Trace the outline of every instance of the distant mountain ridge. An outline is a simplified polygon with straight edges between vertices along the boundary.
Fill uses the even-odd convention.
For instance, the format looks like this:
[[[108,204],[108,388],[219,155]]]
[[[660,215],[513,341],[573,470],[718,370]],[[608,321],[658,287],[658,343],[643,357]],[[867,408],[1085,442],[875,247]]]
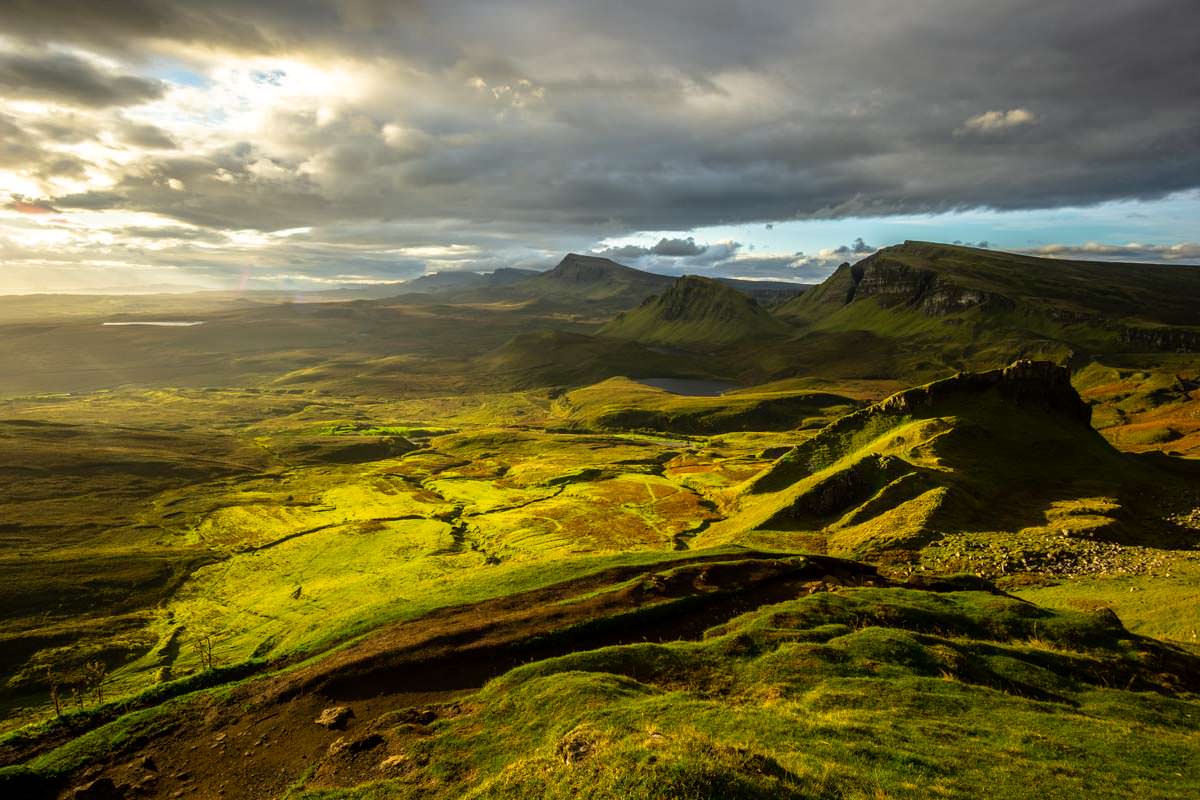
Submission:
[[[825,282],[775,309],[776,316],[794,326],[799,336],[794,359],[819,370],[825,362],[813,364],[805,352],[835,352],[854,342],[854,351],[864,363],[869,360],[875,373],[904,378],[929,376],[948,369],[988,369],[1023,357],[1075,363],[1106,354],[1200,352],[1200,267],[1055,260],[959,246],[912,241],[885,248],[855,264],[842,264]]]
[[[433,292],[506,286],[516,283],[539,274],[538,271],[513,268],[500,268],[494,271],[485,273],[469,271],[446,271],[425,274],[400,285],[398,294]]]
[[[582,303],[602,306],[614,312],[633,308],[650,296],[666,291],[678,277],[631,268],[601,256],[569,252],[555,267],[544,271],[503,267],[487,274],[466,271],[430,273],[401,284],[390,285],[389,295],[432,294],[451,301],[471,302],[536,300],[552,303]],[[810,285],[779,281],[714,277],[717,281],[765,304],[775,305],[785,302],[803,292]]]

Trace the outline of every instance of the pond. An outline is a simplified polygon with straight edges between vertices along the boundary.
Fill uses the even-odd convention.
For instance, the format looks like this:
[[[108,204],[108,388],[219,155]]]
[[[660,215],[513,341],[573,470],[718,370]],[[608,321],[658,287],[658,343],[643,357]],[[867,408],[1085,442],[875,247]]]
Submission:
[[[636,382],[678,395],[699,396],[718,396],[739,386],[735,383],[723,381],[692,379],[664,378],[637,378]]]
[[[118,322],[105,322],[101,324],[105,326],[118,327],[133,326],[177,327],[191,327],[204,324],[204,321],[122,321]]]

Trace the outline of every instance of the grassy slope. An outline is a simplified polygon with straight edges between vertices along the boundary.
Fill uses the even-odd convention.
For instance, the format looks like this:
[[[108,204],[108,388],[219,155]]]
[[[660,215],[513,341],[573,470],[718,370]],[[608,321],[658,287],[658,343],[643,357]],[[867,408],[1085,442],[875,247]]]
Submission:
[[[968,569],[995,576],[1025,572],[1053,572],[1057,567],[1038,554],[1061,550],[1061,568],[1078,573],[1121,568],[1128,544],[1177,551],[1195,543],[1195,533],[1178,517],[1192,508],[1195,470],[1164,471],[1151,462],[1115,451],[1079,419],[1046,407],[1038,397],[1023,403],[1002,394],[1003,382],[993,389],[961,392],[956,388],[967,379],[954,378],[904,394],[841,419],[799,445],[749,484],[729,519],[711,526],[700,541],[790,542],[838,553],[910,560],[912,553],[946,541],[936,560],[941,568]],[[1158,566],[1156,559],[1139,557],[1132,561],[1143,572]]]
[[[1093,421],[1099,431],[1118,448],[1136,452],[1160,450],[1193,457],[1200,455],[1200,367],[1194,361],[1165,368],[1121,369],[1094,362],[1076,375],[1074,381],[1081,394],[1094,408]]]
[[[384,749],[365,756],[376,763],[392,755],[391,778],[346,790],[320,789],[336,778],[337,759],[327,759],[300,798],[448,797],[610,797],[617,798],[792,797],[845,798],[1012,797],[1036,787],[1047,798],[1148,796],[1183,799],[1200,790],[1194,718],[1200,709],[1194,695],[1179,692],[1195,660],[1127,635],[1110,615],[1044,611],[1006,597],[967,591],[939,594],[901,589],[853,589],[770,605],[711,631],[702,642],[612,647],[531,664],[494,681],[469,702],[443,710],[432,725],[378,726]]]

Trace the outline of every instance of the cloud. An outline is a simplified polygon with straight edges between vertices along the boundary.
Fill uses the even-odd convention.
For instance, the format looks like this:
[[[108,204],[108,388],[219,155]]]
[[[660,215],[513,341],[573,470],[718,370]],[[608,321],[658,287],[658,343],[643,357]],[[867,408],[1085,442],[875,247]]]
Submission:
[[[0,94],[10,98],[45,100],[79,106],[100,107],[135,105],[159,98],[165,92],[162,81],[111,72],[68,53],[41,53],[35,54],[9,52],[0,54]]]
[[[1061,244],[1049,244],[1020,251],[1028,254],[1047,257],[1082,260],[1120,260],[1154,262],[1187,262],[1200,265],[1200,242],[1184,242],[1169,244],[1147,244],[1135,242],[1119,245],[1089,242],[1077,245]]]
[[[223,244],[229,242],[229,237],[221,233],[202,228],[191,228],[180,226],[169,225],[167,226],[127,226],[119,229],[118,234],[122,237],[158,241],[164,240],[179,241],[197,241],[215,244]]]
[[[708,250],[706,245],[697,245],[693,237],[668,239],[664,237],[648,251],[652,254],[670,257],[698,256]]]
[[[621,246],[611,247],[598,251],[598,255],[617,261],[632,261],[643,257],[649,254],[651,249],[637,245],[623,245]]]
[[[821,251],[831,255],[844,256],[864,255],[873,252],[878,249],[865,243],[862,237],[858,237],[849,245],[842,245],[829,251]]]
[[[119,127],[119,134],[122,141],[135,147],[147,149],[176,149],[178,145],[174,138],[161,128],[148,124],[140,124],[127,122]]]
[[[987,111],[967,119],[956,132],[960,134],[965,133],[995,134],[1017,127],[1036,124],[1039,120],[1034,113],[1024,108],[1016,108],[1005,111]]]
[[[1070,0],[1045,6],[1032,26],[1026,0],[965,0],[951,4],[917,3],[900,15],[889,2],[661,0],[638,4],[595,4],[572,0],[448,0],[444,3],[326,0],[245,4],[231,0],[123,0],[112,2],[10,0],[0,4],[0,28],[11,51],[0,57],[0,89],[11,99],[0,118],[0,168],[5,187],[109,226],[118,239],[132,214],[204,229],[260,244],[201,253],[214,271],[275,253],[296,254],[298,240],[271,232],[306,227],[319,239],[304,246],[339,263],[349,247],[472,246],[475,255],[440,259],[450,266],[554,263],[554,254],[652,231],[666,241],[618,249],[612,257],[668,269],[820,270],[826,262],[754,251],[704,246],[679,233],[709,227],[948,212],[977,208],[1008,210],[1085,207],[1115,199],[1153,199],[1200,186],[1200,58],[1194,40],[1200,9],[1193,0]],[[360,252],[337,274],[364,275],[392,264],[383,249],[374,261]],[[188,263],[194,251],[167,247],[154,257]],[[329,277],[317,260],[305,258],[295,269]],[[129,253],[147,243],[128,234]]]
[[[21,214],[39,215],[59,213],[59,209],[47,203],[29,200],[19,196],[14,196],[10,202],[3,207]]]
[[[689,236],[685,238],[661,238],[655,245],[648,247],[637,245],[625,245],[607,248],[598,252],[609,259],[619,260],[623,259],[631,261],[641,260],[648,256],[655,256],[667,258],[677,258],[696,257],[705,254],[709,249],[709,245],[700,245],[696,243],[694,237]],[[724,245],[718,245],[718,258],[724,257]]]

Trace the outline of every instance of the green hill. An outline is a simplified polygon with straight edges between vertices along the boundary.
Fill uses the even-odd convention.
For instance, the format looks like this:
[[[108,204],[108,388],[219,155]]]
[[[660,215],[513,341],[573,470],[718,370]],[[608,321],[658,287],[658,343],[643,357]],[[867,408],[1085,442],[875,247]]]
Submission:
[[[631,307],[670,285],[673,278],[646,272],[627,267],[605,258],[570,253],[554,268],[510,286],[512,294],[531,296],[549,300],[590,301],[594,303],[617,303]]]
[[[770,387],[756,387],[728,392],[717,396],[681,396],[619,376],[568,393],[560,403],[570,425],[593,430],[652,430],[691,434],[707,434],[737,431],[768,431],[818,427],[833,418],[852,410],[857,404],[855,400],[838,394],[808,389],[777,389]]]
[[[716,281],[697,276],[686,276],[679,279],[663,294],[647,299],[636,309],[619,315],[601,330],[602,335],[645,343],[687,348],[710,349],[743,341],[751,338],[785,334],[786,327],[764,310],[751,298]]]
[[[777,308],[776,315],[801,329],[810,339],[868,334],[874,341],[862,352],[869,357],[886,352],[895,374],[928,374],[942,368],[994,367],[1023,356],[1063,361],[1104,354],[1200,351],[1200,267],[1051,260],[957,246],[910,241],[878,252],[852,266],[845,263],[822,284]],[[906,354],[893,353],[897,343]],[[804,351],[803,337],[796,346]]]
[[[1090,410],[1071,386],[1067,369],[1043,362],[1019,362],[1001,370],[962,374],[900,393],[837,420],[791,450],[745,486],[739,513],[707,534],[709,541],[721,541],[724,530],[780,531],[783,539],[813,542],[832,553],[876,556],[901,551],[915,552],[931,545],[974,540],[956,566],[996,574],[1047,565],[1048,552],[1061,552],[1064,567],[1094,551],[1096,541],[1187,548],[1194,535],[1169,518],[1170,499],[1184,497],[1189,479],[1161,470],[1148,460],[1114,450],[1089,424]],[[773,535],[763,534],[761,540],[779,541]]]

